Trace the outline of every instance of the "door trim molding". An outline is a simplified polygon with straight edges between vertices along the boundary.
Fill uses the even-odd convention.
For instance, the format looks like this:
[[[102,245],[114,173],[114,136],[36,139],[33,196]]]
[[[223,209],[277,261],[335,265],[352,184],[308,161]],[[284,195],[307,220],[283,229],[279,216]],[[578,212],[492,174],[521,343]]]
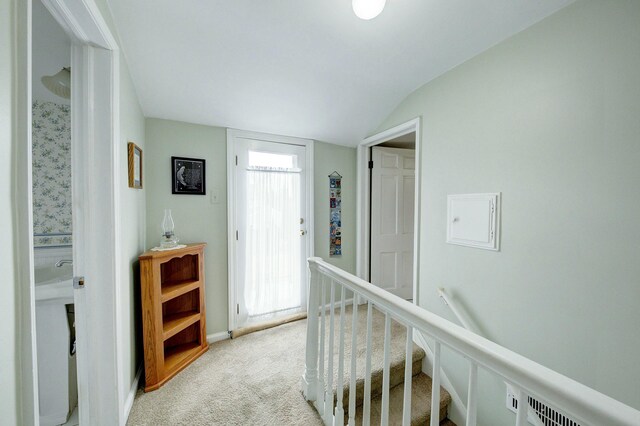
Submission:
[[[356,224],[356,275],[368,282],[370,281],[369,270],[369,248],[371,239],[370,232],[370,185],[368,164],[371,159],[370,148],[400,136],[416,132],[415,152],[416,158],[415,178],[416,182],[415,188],[414,253],[413,280],[413,303],[418,305],[419,292],[418,287],[420,269],[419,264],[420,255],[419,248],[420,233],[421,189],[421,157],[422,149],[421,118],[417,117],[404,123],[364,139],[357,147],[357,191]]]
[[[237,302],[236,287],[236,268],[237,264],[236,253],[236,207],[235,138],[253,139],[270,142],[304,146],[305,152],[307,177],[306,181],[307,203],[308,216],[307,221],[307,245],[309,256],[314,256],[314,217],[313,213],[314,199],[314,140],[249,131],[227,128],[227,217],[228,283],[228,331],[232,331],[237,328],[235,311]]]

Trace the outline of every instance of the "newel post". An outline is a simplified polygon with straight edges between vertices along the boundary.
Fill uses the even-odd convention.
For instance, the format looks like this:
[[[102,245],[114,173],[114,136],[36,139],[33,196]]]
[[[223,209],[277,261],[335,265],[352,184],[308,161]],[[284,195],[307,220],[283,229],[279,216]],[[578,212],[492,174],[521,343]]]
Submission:
[[[309,278],[307,316],[307,334],[306,339],[305,370],[302,379],[302,391],[307,401],[317,401],[318,373],[318,340],[319,336],[318,331],[318,305],[319,301],[318,290],[320,286],[320,275],[316,261],[322,259],[318,258],[310,258],[308,261],[310,273]]]

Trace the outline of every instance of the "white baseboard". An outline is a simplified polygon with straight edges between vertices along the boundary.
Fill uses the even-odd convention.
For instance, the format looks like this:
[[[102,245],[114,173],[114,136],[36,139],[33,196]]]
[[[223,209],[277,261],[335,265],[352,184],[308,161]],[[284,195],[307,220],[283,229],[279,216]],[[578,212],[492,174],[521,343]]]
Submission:
[[[137,372],[129,392],[125,402],[124,411],[125,409],[125,424],[128,419],[134,400],[136,394],[139,386],[139,384],[143,369],[141,364]]]
[[[224,340],[229,339],[229,332],[225,331],[222,332],[214,333],[206,336],[208,337],[206,337],[208,343],[211,344],[220,341]]]
[[[442,367],[440,370],[440,375],[441,385],[448,391],[452,398],[452,403],[450,408],[448,417],[457,424],[464,424],[466,420],[466,405],[462,400],[454,387]],[[414,342],[426,352],[426,356],[425,360],[429,367],[425,368],[423,362],[423,372],[431,377],[433,369],[433,361],[434,355],[433,351],[420,331],[414,328]]]

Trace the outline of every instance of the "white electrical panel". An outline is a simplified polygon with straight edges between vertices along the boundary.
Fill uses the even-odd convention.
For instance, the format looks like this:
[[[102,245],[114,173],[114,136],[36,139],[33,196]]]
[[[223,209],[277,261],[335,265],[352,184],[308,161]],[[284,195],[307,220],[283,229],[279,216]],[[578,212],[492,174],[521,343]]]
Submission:
[[[447,233],[447,243],[497,251],[499,250],[500,203],[501,193],[484,193],[482,194],[461,194],[448,196]]]

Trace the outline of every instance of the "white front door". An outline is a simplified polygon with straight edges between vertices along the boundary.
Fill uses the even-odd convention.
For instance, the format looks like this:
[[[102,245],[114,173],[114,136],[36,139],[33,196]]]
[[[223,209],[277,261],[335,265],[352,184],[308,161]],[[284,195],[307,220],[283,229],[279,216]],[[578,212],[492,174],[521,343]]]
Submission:
[[[310,255],[307,230],[308,223],[309,195],[306,190],[308,175],[306,168],[307,146],[250,138],[238,137],[233,141],[236,159],[235,172],[235,223],[236,227],[235,256],[235,324],[237,328],[266,321],[306,310],[307,267],[306,260]]]
[[[415,197],[415,150],[379,147],[372,147],[373,166],[371,176],[371,251],[370,262],[372,283],[404,299],[411,299],[413,295],[414,209]]]

